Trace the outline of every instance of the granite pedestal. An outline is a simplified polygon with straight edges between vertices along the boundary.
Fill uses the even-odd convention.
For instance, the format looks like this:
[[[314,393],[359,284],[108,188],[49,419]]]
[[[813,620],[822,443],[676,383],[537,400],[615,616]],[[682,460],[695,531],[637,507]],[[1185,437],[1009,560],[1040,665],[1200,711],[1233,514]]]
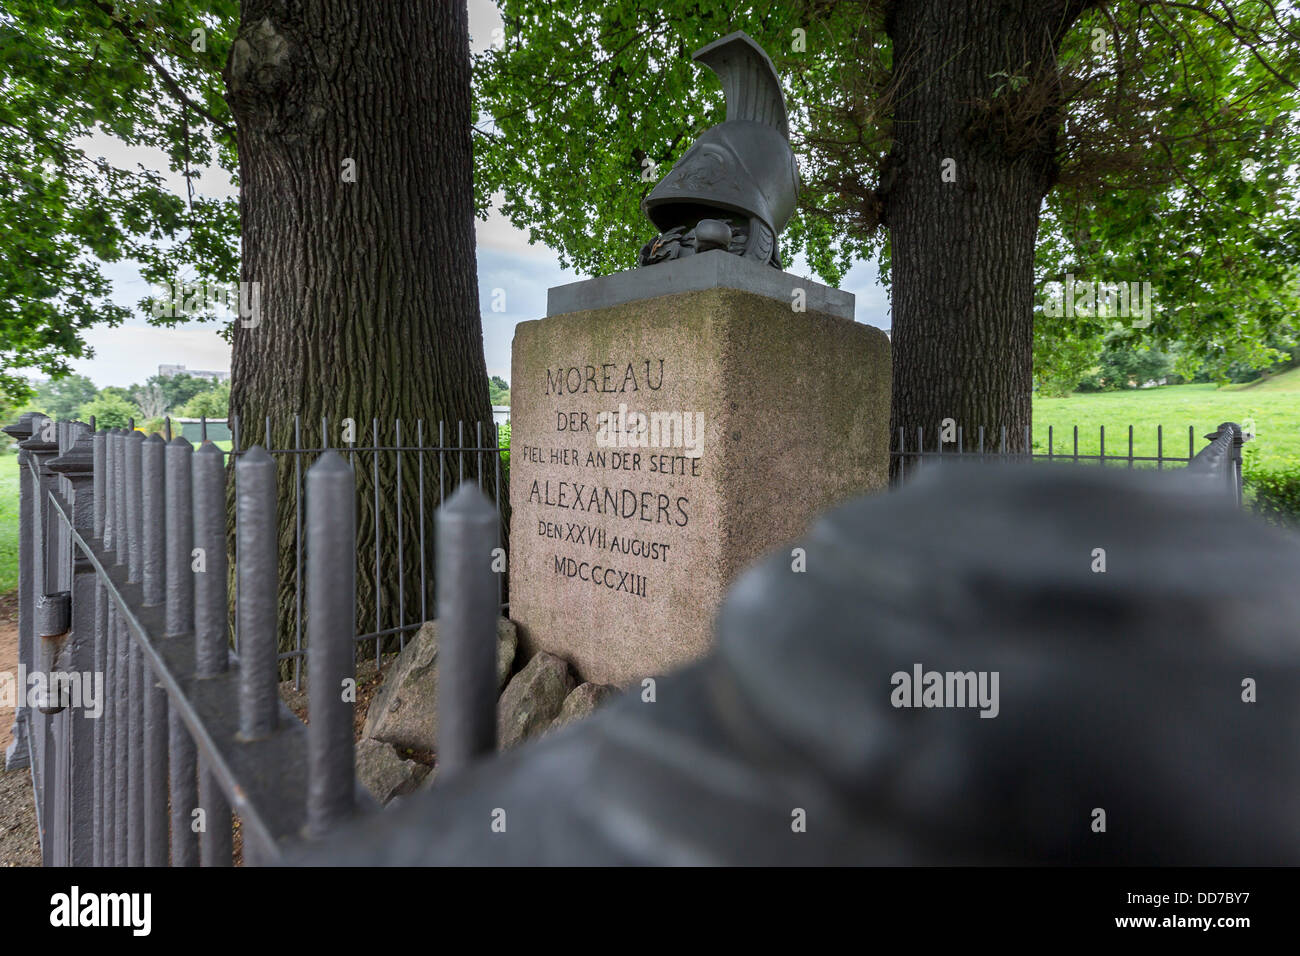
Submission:
[[[852,321],[853,296],[719,251],[710,253],[551,290],[548,318],[518,324],[513,344],[512,388],[510,609],[526,654],[543,649],[568,659],[584,680],[623,685],[676,668],[702,655],[710,646],[713,616],[736,573],[761,554],[800,535],[812,517],[843,498],[886,487],[890,385],[889,343],[883,331]]]

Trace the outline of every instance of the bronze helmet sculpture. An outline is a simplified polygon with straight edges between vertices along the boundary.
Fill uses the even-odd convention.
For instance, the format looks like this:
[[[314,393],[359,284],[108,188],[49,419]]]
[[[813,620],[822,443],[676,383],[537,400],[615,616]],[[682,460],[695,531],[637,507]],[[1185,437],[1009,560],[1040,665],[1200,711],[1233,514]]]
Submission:
[[[702,134],[641,203],[644,212],[661,234],[642,248],[640,265],[648,265],[716,248],[782,268],[777,239],[795,209],[799,184],[797,167],[788,136],[788,121],[784,98],[775,68],[765,52],[744,32],[735,32],[700,49],[692,57],[710,67],[722,82],[726,103],[726,120]]]

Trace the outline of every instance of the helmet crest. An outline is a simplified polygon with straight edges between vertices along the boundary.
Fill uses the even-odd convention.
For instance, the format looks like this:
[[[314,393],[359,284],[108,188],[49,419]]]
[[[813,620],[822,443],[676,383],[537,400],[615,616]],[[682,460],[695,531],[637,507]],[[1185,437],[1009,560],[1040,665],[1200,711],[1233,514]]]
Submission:
[[[788,119],[782,90],[773,64],[761,48],[743,32],[736,32],[705,46],[693,55],[719,77],[726,97],[726,121],[704,132],[642,202],[643,211],[661,233],[641,250],[642,266],[718,248],[781,268],[776,239],[794,211],[798,190],[798,173],[788,136]]]

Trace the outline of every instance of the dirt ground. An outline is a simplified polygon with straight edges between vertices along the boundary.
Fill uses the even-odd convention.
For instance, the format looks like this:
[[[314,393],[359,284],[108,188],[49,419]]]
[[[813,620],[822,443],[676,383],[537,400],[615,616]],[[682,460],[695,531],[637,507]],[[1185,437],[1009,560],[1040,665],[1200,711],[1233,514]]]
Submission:
[[[383,678],[396,655],[386,655],[378,668],[371,657],[356,663],[357,698],[354,711],[354,737],[360,742],[371,699],[381,686]],[[304,723],[308,723],[308,705],[309,701],[307,683],[304,675],[301,689],[295,689],[293,680],[282,682],[279,686],[281,699]]]
[[[390,655],[384,662],[382,668],[377,668],[373,660],[368,659],[356,664],[357,694],[354,722],[354,733],[356,740],[360,741],[370,702],[382,683],[382,678],[394,656]],[[308,723],[309,696],[305,677],[297,689],[293,680],[279,683],[280,698],[301,721]],[[240,820],[234,818],[233,857],[235,867],[243,865],[242,848],[243,844]],[[416,757],[431,761],[432,755],[421,755]]]
[[[17,613],[17,591],[0,596],[0,673],[10,673],[17,677],[18,648]],[[13,718],[12,708],[0,707],[0,754],[4,751],[10,743]]]
[[[0,770],[0,866],[40,866],[41,858],[30,774],[27,769],[8,771]],[[0,597],[0,673],[7,672],[17,679],[18,650],[16,591]],[[8,747],[13,719],[12,708],[0,707],[0,754]]]
[[[36,824],[34,801],[29,770],[0,771],[0,866],[39,866],[41,862],[39,839]]]

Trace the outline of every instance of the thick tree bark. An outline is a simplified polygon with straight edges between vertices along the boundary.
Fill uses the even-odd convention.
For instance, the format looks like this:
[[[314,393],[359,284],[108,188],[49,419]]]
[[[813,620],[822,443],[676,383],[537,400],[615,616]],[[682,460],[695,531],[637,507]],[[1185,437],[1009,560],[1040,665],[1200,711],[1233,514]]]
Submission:
[[[962,427],[966,450],[974,448],[981,425],[992,442],[1005,426],[1009,451],[1024,450],[1024,431],[1031,423],[1034,252],[1040,205],[1055,176],[1054,153],[1060,101],[1055,55],[1061,36],[1088,4],[1083,0],[896,0],[886,21],[898,81],[893,123],[895,139],[883,194],[885,224],[889,227],[892,277],[893,441],[903,427],[908,448],[915,448],[917,428],[923,428],[930,451],[945,418]]]
[[[328,418],[331,446],[341,445],[343,419],[355,421],[357,446],[371,445],[371,419],[380,421],[381,445],[393,445],[393,422],[402,420],[406,442],[414,445],[417,420],[423,419],[426,444],[435,443],[440,419],[454,440],[456,421],[465,420],[470,444],[476,422],[491,423],[478,297],[473,223],[470,70],[466,4],[462,2],[389,3],[348,0],[243,0],[240,27],[226,66],[227,96],[238,125],[242,229],[242,281],[260,284],[260,321],[248,327],[237,321],[233,344],[231,411],[241,419],[244,446],[263,442],[264,421],[270,417],[274,447],[292,446],[294,416],[301,416],[305,444],[319,444],[321,417]],[[356,457],[359,496],[359,627],[373,629],[374,510],[370,455]],[[397,624],[396,491],[393,455],[381,456],[380,507],[383,620]],[[418,612],[418,531],[415,526],[416,469],[412,456],[404,463],[406,622]],[[281,552],[293,558],[293,468],[287,461],[280,466]],[[432,508],[437,506],[437,455],[426,460],[427,553],[432,568]],[[292,609],[293,577],[287,560],[281,578],[282,608]],[[473,476],[476,456],[469,455],[467,476]]]

